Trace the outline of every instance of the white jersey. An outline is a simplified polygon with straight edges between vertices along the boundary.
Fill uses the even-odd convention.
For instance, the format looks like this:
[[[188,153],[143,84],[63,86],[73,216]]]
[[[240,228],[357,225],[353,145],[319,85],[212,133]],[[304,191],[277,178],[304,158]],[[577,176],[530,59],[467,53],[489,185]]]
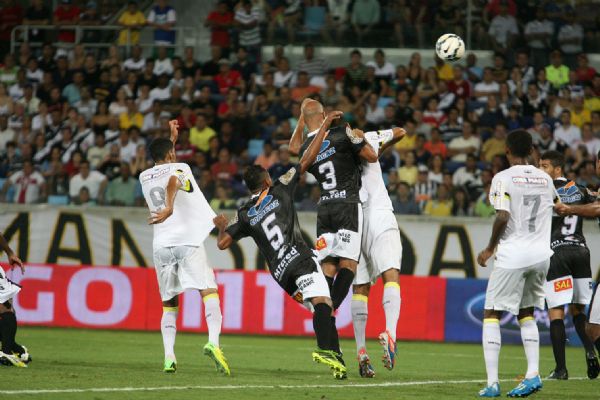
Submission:
[[[379,162],[370,163],[363,161],[361,178],[362,182],[360,193],[360,198],[364,208],[389,210],[393,210],[393,206],[384,182],[381,167]],[[393,139],[393,134],[392,130],[383,130],[381,131],[365,132],[365,138],[375,151],[379,150],[381,146]]]
[[[213,219],[216,215],[209,205],[197,184],[188,165],[184,163],[169,163],[155,166],[144,171],[140,175],[140,180],[144,197],[150,211],[157,211],[165,206],[166,187],[171,176],[176,176],[180,181],[182,186],[174,201],[173,214],[162,223],[154,225],[154,231],[153,246],[155,250],[164,247],[185,246],[202,246],[204,241],[214,227]]]
[[[516,165],[497,174],[493,179],[490,194],[490,202],[496,210],[503,210],[510,213],[510,219],[503,235],[498,244],[494,265],[506,269],[514,269],[528,267],[550,258],[554,252],[550,249],[551,228],[554,200],[556,196],[552,178],[544,172],[532,166],[526,165]]]

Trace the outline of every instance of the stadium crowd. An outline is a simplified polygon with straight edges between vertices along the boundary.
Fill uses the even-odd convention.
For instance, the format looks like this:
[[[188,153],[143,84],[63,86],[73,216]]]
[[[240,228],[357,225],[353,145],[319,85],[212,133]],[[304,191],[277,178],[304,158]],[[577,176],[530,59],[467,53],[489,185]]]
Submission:
[[[335,33],[359,41],[369,33],[369,24],[356,18],[366,15],[367,6],[377,10],[375,26],[389,28],[401,44],[411,34],[418,42],[421,23],[435,23],[436,29],[460,32],[462,1],[445,0],[441,2],[355,0],[351,1],[310,1],[288,0],[219,2],[205,22],[211,33],[211,58],[199,61],[190,47],[177,57],[160,44],[173,43],[170,28],[176,21],[176,11],[162,0],[145,17],[133,1],[118,19],[124,30],[107,52],[98,52],[74,41],[67,30],[58,32],[59,43],[46,43],[40,50],[23,43],[14,53],[5,52],[0,69],[0,200],[7,202],[129,206],[144,205],[137,175],[151,164],[146,147],[153,138],[169,135],[168,120],[177,119],[182,130],[176,148],[179,160],[190,164],[201,189],[214,209],[233,209],[246,192],[240,178],[245,166],[256,162],[267,168],[276,179],[295,162],[286,145],[301,114],[300,104],[306,96],[319,100],[330,110],[343,110],[345,121],[365,131],[404,126],[408,135],[379,160],[397,213],[439,216],[494,215],[487,196],[493,175],[506,167],[504,140],[508,131],[521,127],[531,131],[538,154],[553,148],[563,152],[568,160],[567,177],[596,191],[595,159],[600,147],[600,75],[590,65],[586,53],[598,45],[598,11],[593,25],[578,9],[561,8],[561,2],[543,1],[537,7],[506,1],[475,2],[480,14],[476,26],[481,32],[480,38],[496,51],[491,65],[480,65],[473,52],[453,66],[437,59],[435,67],[423,68],[420,53],[414,53],[407,65],[394,65],[379,48],[366,55],[349,47],[346,65],[330,65],[309,42],[304,45],[304,58],[293,65],[286,56],[284,46],[276,46],[272,59],[261,58],[262,39],[270,40],[280,27],[302,25],[302,14],[310,7],[323,7],[328,14],[321,34],[329,41]],[[30,9],[15,12],[16,2],[8,0],[0,11],[2,35],[20,23],[52,23],[53,17],[40,1],[33,1]],[[300,210],[315,210],[320,191],[311,177],[304,177],[295,196]],[[155,29],[155,57],[145,58],[141,47],[134,45],[126,55],[123,40],[139,41],[139,27],[148,24]],[[69,11],[74,25],[95,2],[86,3],[80,10],[68,0],[62,0],[53,16]],[[45,9],[34,15],[37,6]]]

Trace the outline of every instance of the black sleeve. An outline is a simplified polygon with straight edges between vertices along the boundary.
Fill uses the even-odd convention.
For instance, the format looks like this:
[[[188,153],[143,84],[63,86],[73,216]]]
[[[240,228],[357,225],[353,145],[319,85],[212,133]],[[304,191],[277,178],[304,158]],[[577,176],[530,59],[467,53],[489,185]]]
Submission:
[[[579,187],[584,197],[583,198],[583,202],[586,204],[590,203],[594,203],[598,200],[596,196],[592,194],[592,193],[588,188],[581,186]]]
[[[239,210],[229,223],[228,227],[226,228],[226,232],[236,241],[248,236],[248,234],[245,229],[243,221],[240,220],[239,215]]]

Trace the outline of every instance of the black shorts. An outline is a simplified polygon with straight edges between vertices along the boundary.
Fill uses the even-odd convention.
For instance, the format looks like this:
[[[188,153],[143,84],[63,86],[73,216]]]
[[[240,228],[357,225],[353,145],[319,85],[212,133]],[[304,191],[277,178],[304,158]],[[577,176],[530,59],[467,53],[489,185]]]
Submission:
[[[579,246],[560,246],[554,250],[554,254],[551,258],[551,261],[547,276],[547,281],[553,281],[553,280],[569,276],[575,279],[591,278],[592,274],[591,270],[590,253],[589,249],[587,247]]]
[[[327,203],[319,206],[317,218],[317,239],[316,248],[319,253],[319,259],[321,260],[327,257],[345,258],[359,261],[361,247],[363,222],[362,205],[359,203],[335,203]]]

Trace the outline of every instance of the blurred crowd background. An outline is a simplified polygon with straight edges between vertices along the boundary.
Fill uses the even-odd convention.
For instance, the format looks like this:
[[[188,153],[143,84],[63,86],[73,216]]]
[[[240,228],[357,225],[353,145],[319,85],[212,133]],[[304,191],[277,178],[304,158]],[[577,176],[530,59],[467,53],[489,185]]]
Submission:
[[[168,120],[177,119],[182,130],[176,148],[179,160],[189,163],[203,192],[215,210],[233,209],[247,194],[241,178],[245,166],[256,162],[267,168],[276,179],[296,161],[286,146],[300,115],[300,104],[307,96],[321,101],[328,110],[343,110],[345,121],[365,131],[403,126],[408,135],[380,158],[384,176],[396,213],[487,217],[495,214],[487,196],[493,175],[506,167],[504,140],[508,131],[521,127],[532,132],[536,149],[534,160],[546,150],[561,150],[567,159],[566,177],[596,191],[599,181],[595,174],[595,160],[600,147],[600,75],[591,65],[589,56],[600,49],[600,8],[597,1],[453,1],[302,0],[212,1],[206,20],[200,21],[210,38],[210,56],[200,58],[190,46],[176,52],[178,16],[187,13],[164,0],[155,2],[83,1],[1,1],[0,18],[0,196],[1,202],[125,206],[144,206],[137,175],[152,164],[146,148],[153,138],[169,135]],[[431,56],[436,37],[447,31],[469,36],[470,46],[464,59],[452,65],[436,58],[434,67],[423,66],[422,55]],[[315,210],[320,191],[313,178],[305,175],[295,196],[300,210]],[[398,63],[385,54],[388,48],[418,48],[407,62]],[[322,46],[345,47],[347,60],[334,63],[320,50]],[[493,51],[490,64],[481,62],[471,48]],[[292,45],[300,46],[303,55],[292,62],[286,53]],[[140,35],[151,33],[153,48],[140,47]],[[266,44],[275,48],[267,57],[262,50]],[[119,26],[120,31],[99,29],[110,24]]]

